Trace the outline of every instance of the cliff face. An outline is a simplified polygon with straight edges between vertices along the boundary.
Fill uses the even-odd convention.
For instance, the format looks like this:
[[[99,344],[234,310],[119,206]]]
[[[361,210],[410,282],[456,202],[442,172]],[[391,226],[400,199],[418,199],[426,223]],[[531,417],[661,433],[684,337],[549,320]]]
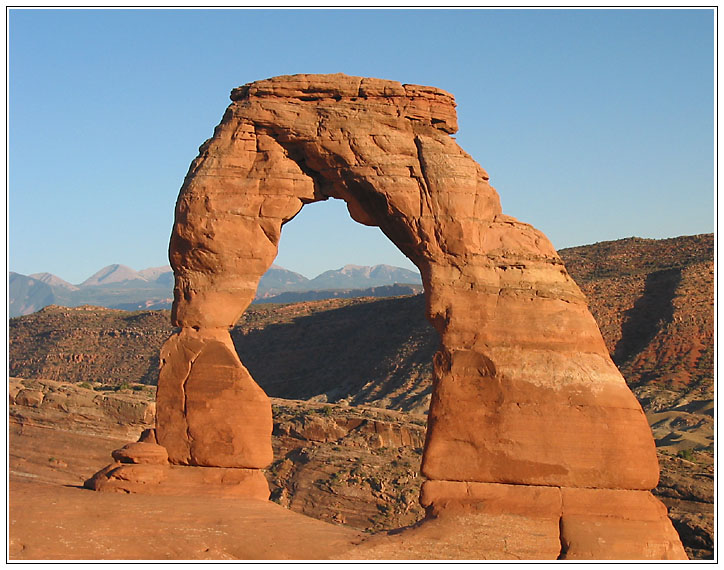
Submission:
[[[26,378],[39,378],[75,382],[100,382],[105,385],[140,382],[151,385],[157,382],[160,347],[172,332],[168,311],[147,311],[131,313],[120,310],[86,306],[72,308],[50,305],[33,314],[9,319],[9,361],[10,375]]]

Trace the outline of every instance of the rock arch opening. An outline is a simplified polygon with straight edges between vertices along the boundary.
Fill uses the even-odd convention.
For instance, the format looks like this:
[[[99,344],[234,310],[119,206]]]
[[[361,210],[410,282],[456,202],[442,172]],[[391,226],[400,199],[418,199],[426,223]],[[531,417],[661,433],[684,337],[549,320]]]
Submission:
[[[237,352],[257,382],[270,397],[283,397],[333,403],[362,404],[426,414],[431,392],[432,356],[439,344],[439,337],[425,318],[425,305],[419,276],[412,271],[380,264],[374,267],[346,266],[341,271],[325,273],[313,281],[293,283],[299,291],[260,299],[260,293],[231,333]],[[335,241],[335,246],[327,249],[340,265],[346,261],[371,261],[384,256],[387,262],[402,264],[402,253],[395,257],[379,245],[388,239],[375,228],[363,227],[350,219],[343,204],[321,202],[304,206],[299,215],[282,227],[280,252],[286,240],[298,237],[294,247],[325,258],[325,241]],[[306,301],[302,304],[277,310],[286,323],[262,328],[252,324],[259,319],[268,319],[265,300],[276,302]],[[269,277],[262,278],[259,286],[262,292],[274,291],[285,280],[294,277],[277,268]],[[286,233],[297,223],[314,223],[315,238],[309,244],[303,235]],[[356,240],[372,245],[373,253],[365,252],[363,258]],[[334,223],[327,219],[330,214],[343,219]],[[354,237],[340,235],[347,228]],[[330,285],[340,278],[341,285]],[[339,258],[340,249],[348,253]],[[301,219],[306,213],[313,217]]]

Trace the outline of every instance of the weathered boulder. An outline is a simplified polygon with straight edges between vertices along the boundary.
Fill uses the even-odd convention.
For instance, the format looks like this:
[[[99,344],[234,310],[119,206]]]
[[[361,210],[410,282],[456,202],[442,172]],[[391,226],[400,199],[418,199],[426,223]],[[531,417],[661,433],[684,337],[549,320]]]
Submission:
[[[159,464],[164,465],[168,463],[168,454],[166,449],[158,444],[140,441],[128,444],[119,449],[112,452],[112,456],[114,460],[120,463],[133,464]]]
[[[11,402],[12,404],[29,407],[39,407],[43,402],[44,398],[44,394],[41,390],[27,389],[20,389]]]
[[[84,488],[102,492],[152,494],[156,495],[225,497],[269,500],[269,487],[266,479],[260,469],[233,468],[175,465],[169,464],[167,450],[155,442],[155,434],[153,429],[147,429],[141,435],[138,442],[128,444],[112,452],[113,462],[96,473],[84,482]]]

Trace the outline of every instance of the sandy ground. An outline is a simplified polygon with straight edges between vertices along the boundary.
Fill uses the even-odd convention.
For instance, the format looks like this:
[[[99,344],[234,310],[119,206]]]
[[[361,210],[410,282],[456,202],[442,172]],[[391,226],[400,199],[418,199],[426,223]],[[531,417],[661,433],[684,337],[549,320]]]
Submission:
[[[25,424],[21,425],[11,420],[9,428],[10,452],[9,475],[9,559],[14,560],[299,560],[336,558],[360,542],[366,535],[353,529],[326,523],[291,512],[273,503],[251,500],[153,496],[93,492],[82,488],[82,481],[110,462],[110,453],[128,440],[106,435],[59,430]]]

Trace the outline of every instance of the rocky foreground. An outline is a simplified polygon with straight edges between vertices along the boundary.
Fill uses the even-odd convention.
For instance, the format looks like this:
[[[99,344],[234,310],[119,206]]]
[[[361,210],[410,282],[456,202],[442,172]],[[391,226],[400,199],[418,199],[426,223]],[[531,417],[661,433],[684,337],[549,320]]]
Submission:
[[[95,390],[68,383],[13,378],[10,382],[10,558],[15,559],[319,559],[339,557],[374,534],[413,524],[425,515],[417,500],[422,481],[419,470],[425,426],[425,416],[375,408],[274,399],[274,463],[264,472],[271,486],[273,504],[226,499],[103,494],[81,489],[84,481],[109,461],[111,451],[137,438],[153,422],[153,388],[135,384],[116,391],[97,385]],[[683,458],[660,450],[661,481],[655,493],[666,505],[691,559],[713,557],[713,463],[711,454],[697,451]],[[434,551],[417,551],[419,543],[403,553],[411,558],[437,557]],[[465,558],[466,552],[438,551],[440,558]],[[107,512],[119,513],[108,521]]]

